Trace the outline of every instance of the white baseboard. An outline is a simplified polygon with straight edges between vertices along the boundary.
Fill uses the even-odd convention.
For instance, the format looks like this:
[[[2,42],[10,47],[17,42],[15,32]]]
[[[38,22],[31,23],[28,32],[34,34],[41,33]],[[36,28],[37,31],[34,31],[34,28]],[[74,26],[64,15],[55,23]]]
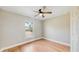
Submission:
[[[44,38],[44,39],[55,42],[63,45],[70,46],[70,44],[58,41],[52,39],[46,38]]]
[[[24,42],[16,44],[3,48],[0,49],[0,53],[1,52],[7,49],[15,47],[21,45],[31,42],[37,40],[41,39],[41,36],[40,38],[36,38],[28,40]]]

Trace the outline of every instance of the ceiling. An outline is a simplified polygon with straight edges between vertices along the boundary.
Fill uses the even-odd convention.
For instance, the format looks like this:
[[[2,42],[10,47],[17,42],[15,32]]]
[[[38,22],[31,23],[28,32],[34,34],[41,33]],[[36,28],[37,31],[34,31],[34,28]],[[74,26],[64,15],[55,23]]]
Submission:
[[[36,17],[33,17],[38,13],[36,13],[32,11],[37,11],[41,8],[43,7],[41,6],[0,6],[0,8],[6,11],[12,12],[15,13],[26,16],[36,19],[46,19],[58,16],[66,13],[70,11],[73,7],[65,6],[47,6],[47,9],[48,11],[52,11],[52,14],[49,14],[44,17],[46,18],[42,18],[40,15]]]

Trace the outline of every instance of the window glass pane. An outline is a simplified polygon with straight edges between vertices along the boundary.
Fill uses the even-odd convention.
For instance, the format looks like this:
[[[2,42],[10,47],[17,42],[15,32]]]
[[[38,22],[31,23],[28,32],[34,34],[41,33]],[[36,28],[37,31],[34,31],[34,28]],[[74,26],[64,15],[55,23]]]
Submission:
[[[31,31],[32,33],[32,23],[30,22],[25,22],[25,31]]]
[[[30,37],[32,34],[32,24],[33,26],[32,22],[28,21],[25,21],[25,26],[24,24],[25,28],[25,33],[26,37]]]

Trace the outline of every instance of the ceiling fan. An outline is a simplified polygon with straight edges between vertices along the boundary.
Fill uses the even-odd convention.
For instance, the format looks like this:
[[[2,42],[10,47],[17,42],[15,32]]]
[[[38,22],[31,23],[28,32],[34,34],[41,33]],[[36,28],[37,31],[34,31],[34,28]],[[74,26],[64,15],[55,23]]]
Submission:
[[[43,7],[38,10],[39,11],[33,11],[37,13],[37,15],[35,15],[35,17],[39,15],[41,15],[44,19],[46,13],[47,14],[52,14],[52,12],[50,11],[45,11],[46,7],[47,6],[43,6]]]

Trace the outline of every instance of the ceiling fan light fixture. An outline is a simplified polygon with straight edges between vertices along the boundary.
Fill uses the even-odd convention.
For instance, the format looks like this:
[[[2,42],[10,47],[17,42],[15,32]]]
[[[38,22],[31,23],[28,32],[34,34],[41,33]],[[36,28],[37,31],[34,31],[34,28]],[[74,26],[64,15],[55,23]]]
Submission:
[[[42,16],[42,13],[38,14],[41,16]]]
[[[46,7],[46,5],[44,8],[44,5],[42,10],[42,8],[37,11],[36,13],[39,13],[35,16],[41,15],[39,16],[43,16],[41,17],[44,18],[46,14],[52,14],[52,11],[45,11]]]

